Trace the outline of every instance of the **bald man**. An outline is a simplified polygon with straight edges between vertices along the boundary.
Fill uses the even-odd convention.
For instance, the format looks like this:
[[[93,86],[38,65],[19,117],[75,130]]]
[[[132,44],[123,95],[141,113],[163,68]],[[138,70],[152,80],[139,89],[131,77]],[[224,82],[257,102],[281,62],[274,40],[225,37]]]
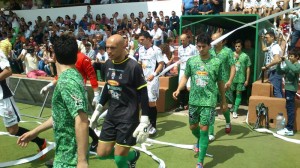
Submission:
[[[109,58],[106,62],[104,71],[106,81],[99,104],[100,106],[109,101],[109,105],[107,115],[102,126],[97,152],[101,160],[110,159],[114,159],[115,162],[118,168],[130,167],[135,167],[137,161],[140,155],[139,151],[135,150],[130,151],[130,148],[138,143],[143,143],[148,136],[148,132],[150,123],[148,115],[149,108],[148,103],[147,84],[144,78],[143,71],[140,65],[135,61],[129,57],[124,47],[124,39],[119,35],[112,35],[106,42],[106,48]],[[141,117],[139,122],[139,102],[141,103],[142,111]],[[99,115],[101,110],[99,110]]]
[[[184,74],[185,69],[186,67],[186,63],[189,58],[193,56],[198,55],[198,51],[196,47],[193,45],[189,43],[189,39],[187,35],[186,34],[182,34],[180,37],[181,45],[178,49],[178,55],[180,62],[180,66],[178,82],[178,84]],[[180,91],[179,97],[178,98],[180,105],[179,107],[175,109],[175,112],[178,112],[184,110],[184,106],[188,104],[188,97],[187,99],[189,93],[190,92],[186,91],[190,89],[190,80],[189,78],[184,89]]]
[[[231,84],[235,75],[235,69],[233,57],[233,51],[229,48],[225,46],[225,41],[221,41],[214,46],[213,47],[210,51],[211,56],[216,57],[220,59],[222,63],[222,80],[224,81],[225,85],[226,92],[225,93],[227,104],[231,102],[233,102],[233,95],[231,90],[230,89]],[[228,107],[224,109],[221,105],[221,110],[225,118],[226,122],[225,129],[225,133],[229,134],[231,131],[230,110]],[[214,122],[212,122],[209,128],[209,140],[212,141],[215,139],[214,134]],[[221,35],[220,33],[216,33],[212,35],[212,39],[213,41],[219,38]]]

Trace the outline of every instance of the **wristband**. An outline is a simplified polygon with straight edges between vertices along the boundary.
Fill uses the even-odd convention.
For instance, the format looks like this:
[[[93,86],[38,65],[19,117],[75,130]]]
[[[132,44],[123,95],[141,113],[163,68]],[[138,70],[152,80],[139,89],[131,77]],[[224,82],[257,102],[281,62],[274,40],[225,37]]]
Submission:
[[[99,96],[100,94],[98,91],[96,92],[94,92],[94,96]]]
[[[49,88],[53,88],[54,84],[51,82],[46,86]]]
[[[153,76],[157,76],[157,73],[155,72],[152,73]]]

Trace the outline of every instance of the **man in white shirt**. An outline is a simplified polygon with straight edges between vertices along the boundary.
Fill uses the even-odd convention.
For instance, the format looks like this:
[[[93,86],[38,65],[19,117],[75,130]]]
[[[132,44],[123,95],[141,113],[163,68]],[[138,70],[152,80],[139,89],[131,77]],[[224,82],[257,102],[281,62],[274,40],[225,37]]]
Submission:
[[[153,37],[152,41],[153,39],[153,44],[157,46],[160,46],[158,45],[162,44],[163,33],[161,29],[158,27],[157,23],[154,23],[153,28],[153,29],[150,33],[150,35]]]
[[[181,43],[182,44],[178,49],[178,55],[180,63],[180,67],[179,74],[178,83],[184,74],[185,69],[187,60],[191,57],[197,55],[198,55],[198,53],[197,48],[193,45],[189,43],[189,39],[187,35],[186,34],[182,34],[180,37]],[[176,110],[175,108],[175,112],[178,112],[184,110],[184,106],[188,104],[188,100],[186,100],[188,96],[186,95],[189,94],[190,86],[190,79],[188,79],[188,81],[184,90],[181,90],[181,91],[178,98],[180,105]]]
[[[282,76],[277,73],[276,70],[276,65],[281,61],[282,53],[281,47],[277,43],[276,41],[274,32],[269,31],[271,32],[269,32],[268,31],[264,37],[268,46],[266,47],[263,40],[261,43],[262,43],[262,49],[265,53],[266,51],[266,65],[262,67],[262,70],[267,70],[269,80],[273,86],[274,96],[278,98],[283,98],[282,83]]]
[[[145,79],[147,82],[147,86],[149,102],[149,117],[152,127],[149,131],[149,134],[155,134],[156,132],[156,123],[157,115],[156,102],[159,96],[159,77],[155,77],[160,73],[163,68],[164,64],[161,49],[154,45],[152,45],[152,39],[151,35],[147,32],[142,32],[139,36],[139,41],[142,46],[139,48],[138,53],[139,57],[138,61],[142,66],[143,71]]]

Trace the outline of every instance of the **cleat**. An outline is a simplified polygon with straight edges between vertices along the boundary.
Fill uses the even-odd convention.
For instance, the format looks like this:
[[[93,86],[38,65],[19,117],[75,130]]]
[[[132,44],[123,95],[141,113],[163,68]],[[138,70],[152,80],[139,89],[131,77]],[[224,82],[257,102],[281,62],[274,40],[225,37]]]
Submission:
[[[156,128],[152,127],[151,127],[149,131],[150,136],[151,135],[153,135],[157,132]]]
[[[225,128],[225,133],[228,134],[231,132],[231,124],[230,123],[226,123]]]
[[[136,154],[134,159],[132,161],[128,161],[128,164],[129,168],[136,168],[136,163],[140,156],[140,152],[138,150],[134,150]]]
[[[238,118],[237,112],[233,112],[233,118],[236,118],[234,119]]]
[[[179,107],[175,109],[175,112],[183,111],[184,109],[184,107],[180,105]]]
[[[54,160],[52,159],[50,160],[49,160],[45,162],[45,166],[49,167],[47,168],[52,168],[53,166],[53,164]]]
[[[197,143],[195,144],[193,149],[195,153],[198,153],[199,151],[199,143]]]
[[[203,168],[203,167],[202,163],[197,163],[196,168]]]
[[[40,152],[47,147],[47,142],[44,138],[44,142],[43,145],[39,146],[39,148],[38,152]],[[43,155],[38,159],[41,160],[45,159],[46,155],[45,153],[44,155]]]
[[[215,136],[213,135],[209,135],[209,141],[211,142],[215,140]]]

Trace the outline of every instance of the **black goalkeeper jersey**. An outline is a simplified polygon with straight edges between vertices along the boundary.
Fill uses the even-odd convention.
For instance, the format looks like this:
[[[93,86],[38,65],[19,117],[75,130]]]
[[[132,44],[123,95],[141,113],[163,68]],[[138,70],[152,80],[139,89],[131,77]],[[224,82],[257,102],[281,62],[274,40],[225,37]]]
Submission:
[[[127,57],[123,62],[115,63],[111,60],[107,60],[105,64],[106,86],[108,90],[110,103],[109,103],[108,112],[106,118],[107,119],[128,123],[135,122],[139,122],[139,111],[138,90],[142,88],[148,86],[144,78],[143,72],[141,66],[137,62],[132,59]]]

